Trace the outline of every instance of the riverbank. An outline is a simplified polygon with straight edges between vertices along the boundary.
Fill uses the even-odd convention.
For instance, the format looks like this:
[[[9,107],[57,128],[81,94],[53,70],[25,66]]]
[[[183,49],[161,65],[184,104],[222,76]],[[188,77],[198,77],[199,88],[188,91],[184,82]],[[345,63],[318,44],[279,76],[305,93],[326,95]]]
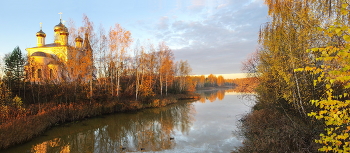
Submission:
[[[203,91],[208,91],[219,90],[232,89],[236,87],[234,86],[217,86],[215,87],[204,87],[196,88],[197,92],[198,90]]]
[[[176,103],[180,99],[192,99],[194,100],[199,99],[200,95],[192,93],[190,94],[182,94],[163,96],[157,96],[146,102],[136,101],[124,99],[125,100],[111,100],[100,102],[92,102],[88,101],[86,102],[64,103],[47,103],[32,105],[25,109],[27,116],[21,116],[3,123],[0,126],[0,149],[3,149],[28,141],[41,134],[46,130],[53,126],[64,123],[69,122],[80,120],[100,115],[122,112],[131,111],[136,111],[142,109],[154,107],[162,107],[171,104]]]
[[[313,120],[308,120],[301,116],[290,107],[284,106],[280,102],[276,100],[275,103],[265,103],[261,101],[257,101],[253,107],[251,112],[240,119],[240,126],[237,134],[243,138],[243,145],[237,148],[233,153],[269,152],[319,152],[320,145],[315,142],[314,139],[319,139],[319,135],[323,130],[323,126],[320,122]]]

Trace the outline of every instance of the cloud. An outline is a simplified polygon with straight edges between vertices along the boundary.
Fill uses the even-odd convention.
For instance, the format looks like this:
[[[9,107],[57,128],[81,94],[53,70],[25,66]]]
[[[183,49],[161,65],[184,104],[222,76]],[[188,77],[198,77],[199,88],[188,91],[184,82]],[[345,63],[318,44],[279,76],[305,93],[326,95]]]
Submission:
[[[191,3],[192,1],[192,5],[191,5],[187,8],[192,11],[197,11],[195,12],[200,11],[201,11],[206,4],[204,0],[192,0]]]
[[[158,29],[163,30],[167,30],[169,26],[168,23],[169,25],[169,18],[166,16],[164,16],[160,18],[157,27],[158,25]]]
[[[177,12],[172,12],[159,18],[152,31],[157,39],[165,42],[173,49],[176,60],[188,60],[193,70],[193,74],[215,74],[236,73],[240,73],[241,62],[246,58],[248,54],[256,50],[257,44],[258,32],[261,24],[267,22],[267,9],[262,0],[240,1],[242,0],[223,0],[214,2],[208,1],[201,1],[195,0],[187,6],[181,2],[182,9],[177,9],[183,13]],[[183,11],[184,7],[188,10]]]

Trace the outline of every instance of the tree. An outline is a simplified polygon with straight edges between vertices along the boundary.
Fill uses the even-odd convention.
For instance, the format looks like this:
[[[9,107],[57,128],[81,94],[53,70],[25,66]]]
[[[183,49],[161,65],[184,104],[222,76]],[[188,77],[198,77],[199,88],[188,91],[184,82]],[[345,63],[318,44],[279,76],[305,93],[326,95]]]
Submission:
[[[247,77],[257,77],[260,75],[256,72],[258,72],[259,58],[259,54],[257,49],[256,51],[250,54],[247,59],[242,62],[242,66],[241,70],[246,73],[247,73]]]
[[[212,86],[216,86],[217,82],[217,79],[215,75],[211,74],[207,77],[207,81],[209,84],[209,86],[214,87]]]
[[[130,31],[125,30],[125,29],[118,24],[115,24],[115,26],[110,28],[109,35],[109,45],[110,53],[109,58],[110,68],[114,68],[114,70],[110,70],[110,71],[115,73],[116,79],[115,77],[116,85],[117,89],[116,90],[116,95],[118,96],[119,95],[120,85],[120,80],[121,74],[123,70],[123,63],[126,57],[126,52],[132,41],[131,35]],[[112,82],[112,96],[114,93],[113,83]],[[115,78],[110,78],[112,80]]]
[[[177,64],[179,83],[179,92],[181,93],[185,91],[186,91],[187,87],[190,87],[190,83],[188,78],[187,80],[187,76],[191,73],[192,70],[190,66],[187,61],[186,59],[186,61],[180,60],[181,61]]]
[[[264,0],[268,7],[269,15],[271,20],[262,26],[259,35],[259,42],[260,46],[257,54],[257,58],[254,57],[245,62],[244,70],[253,72],[257,72],[260,83],[256,91],[257,104],[255,108],[259,110],[278,112],[289,120],[292,126],[297,130],[301,129],[296,122],[302,122],[308,124],[301,130],[306,131],[313,136],[317,135],[313,128],[320,123],[308,116],[319,116],[324,114],[317,110],[323,110],[326,105],[321,105],[317,100],[335,100],[329,97],[336,96],[341,92],[331,88],[334,82],[338,88],[342,88],[342,81],[336,80],[332,83],[328,82],[334,78],[327,78],[327,75],[332,76],[336,76],[341,73],[335,73],[327,74],[320,71],[316,73],[309,73],[316,67],[322,69],[328,67],[324,65],[328,59],[347,57],[343,55],[341,56],[332,57],[342,50],[347,42],[342,39],[347,36],[343,35],[342,31],[347,31],[346,28],[339,28],[332,23],[338,22],[348,26],[349,20],[347,1],[343,0],[269,0]],[[338,151],[337,149],[349,147],[339,146],[348,142],[348,138],[338,133],[334,133],[326,129],[326,134],[320,136],[322,141],[317,141],[327,147],[320,151]],[[294,150],[288,150],[270,151],[271,152],[300,152],[301,148],[305,148],[315,141],[309,140],[303,140],[304,144],[299,146]],[[327,126],[325,128],[338,128],[334,131],[348,130],[347,126],[337,127],[333,125],[331,127]],[[335,62],[329,64],[338,69],[342,69],[342,64]],[[322,59],[321,57],[327,50],[334,51]],[[327,48],[320,51],[314,49],[310,52],[304,51],[311,48]],[[340,136],[342,144],[332,138]],[[332,111],[338,115],[343,115],[340,110]],[[336,115],[331,112],[326,111],[326,116],[331,115]],[[336,108],[336,102],[332,101],[332,108]],[[334,118],[339,119],[335,116],[329,116],[335,123]],[[299,68],[303,68],[305,71],[295,71]],[[270,149],[276,147],[269,145]],[[349,150],[338,150],[344,152]],[[332,93],[329,89],[335,90]],[[291,142],[285,142],[290,144],[296,141]],[[258,61],[257,66],[254,61]],[[343,120],[344,124],[348,122]],[[343,66],[344,70],[348,69]],[[328,48],[325,46],[333,46]],[[253,150],[251,152],[257,152]]]
[[[18,88],[24,76],[24,71],[25,59],[19,47],[17,45],[11,53],[6,55],[4,61],[5,59],[5,67],[6,65],[5,71],[8,82],[7,82],[10,89],[17,88]]]
[[[159,75],[159,79],[160,93],[162,96],[163,92],[163,83],[165,83],[165,93],[167,94],[169,79],[173,76],[173,72],[172,68],[173,66],[173,62],[174,56],[171,50],[165,43],[166,42],[161,42],[163,43],[159,43],[159,50],[158,54],[159,62],[159,69],[158,71]]]
[[[223,76],[221,74],[219,77],[218,75],[217,82],[218,87],[219,86],[223,86],[225,84],[225,80]]]
[[[295,69],[296,72],[309,72],[318,77],[313,80],[314,85],[316,88],[325,89],[322,94],[309,102],[319,108],[318,110],[308,113],[308,115],[324,122],[326,131],[320,134],[320,139],[315,141],[323,145],[324,146],[318,150],[328,152],[328,151],[339,152],[350,152],[350,137],[349,133],[350,129],[350,117],[349,112],[350,102],[349,98],[350,86],[350,79],[349,75],[350,71],[349,61],[350,53],[350,27],[347,21],[341,20],[338,19],[334,24],[326,28],[320,28],[318,29],[328,36],[325,37],[330,37],[332,41],[329,46],[309,49],[306,53],[311,53],[314,57],[315,63],[303,68]],[[346,16],[350,13],[348,9],[348,3],[341,1],[341,6],[339,10],[341,17],[340,19],[345,17],[347,18],[350,16]]]

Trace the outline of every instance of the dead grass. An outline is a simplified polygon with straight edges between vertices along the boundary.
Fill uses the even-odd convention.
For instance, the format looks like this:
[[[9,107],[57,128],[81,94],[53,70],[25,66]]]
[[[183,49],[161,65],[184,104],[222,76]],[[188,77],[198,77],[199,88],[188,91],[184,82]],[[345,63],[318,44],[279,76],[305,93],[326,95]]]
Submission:
[[[2,119],[0,125],[0,149],[4,149],[14,145],[28,141],[37,136],[43,133],[44,131],[53,126],[61,123],[74,121],[82,119],[99,115],[113,113],[117,112],[132,111],[150,107],[160,107],[165,106],[169,104],[176,103],[179,97],[186,97],[186,95],[172,95],[165,97],[160,97],[152,99],[151,101],[146,103],[140,101],[122,100],[115,100],[100,102],[59,103],[48,103],[31,105],[27,108],[20,114],[15,112],[16,116],[11,116],[7,115],[7,117]],[[189,97],[194,97],[190,93]]]
[[[238,148],[236,152],[245,153],[249,153],[274,152],[278,153],[283,152],[318,152],[317,149],[319,146],[313,140],[317,137],[318,133],[318,127],[312,125],[303,121],[296,116],[286,116],[286,114],[277,111],[273,109],[263,109],[259,110],[256,110],[242,118],[241,123],[242,121],[241,129],[240,133],[244,138],[243,146]]]

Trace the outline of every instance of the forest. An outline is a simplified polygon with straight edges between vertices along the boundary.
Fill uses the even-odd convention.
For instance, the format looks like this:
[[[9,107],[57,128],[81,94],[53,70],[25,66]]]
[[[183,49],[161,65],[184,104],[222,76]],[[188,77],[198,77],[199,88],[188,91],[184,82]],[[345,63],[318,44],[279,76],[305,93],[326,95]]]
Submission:
[[[241,119],[241,129],[240,133],[244,138],[243,146],[238,148],[237,152],[350,152],[349,134],[350,126],[349,106],[350,70],[349,64],[350,54],[349,0],[264,0],[268,8],[268,13],[270,21],[262,25],[259,34],[259,48],[243,64],[243,70],[257,77],[259,83],[255,90],[256,103],[251,113]]]

